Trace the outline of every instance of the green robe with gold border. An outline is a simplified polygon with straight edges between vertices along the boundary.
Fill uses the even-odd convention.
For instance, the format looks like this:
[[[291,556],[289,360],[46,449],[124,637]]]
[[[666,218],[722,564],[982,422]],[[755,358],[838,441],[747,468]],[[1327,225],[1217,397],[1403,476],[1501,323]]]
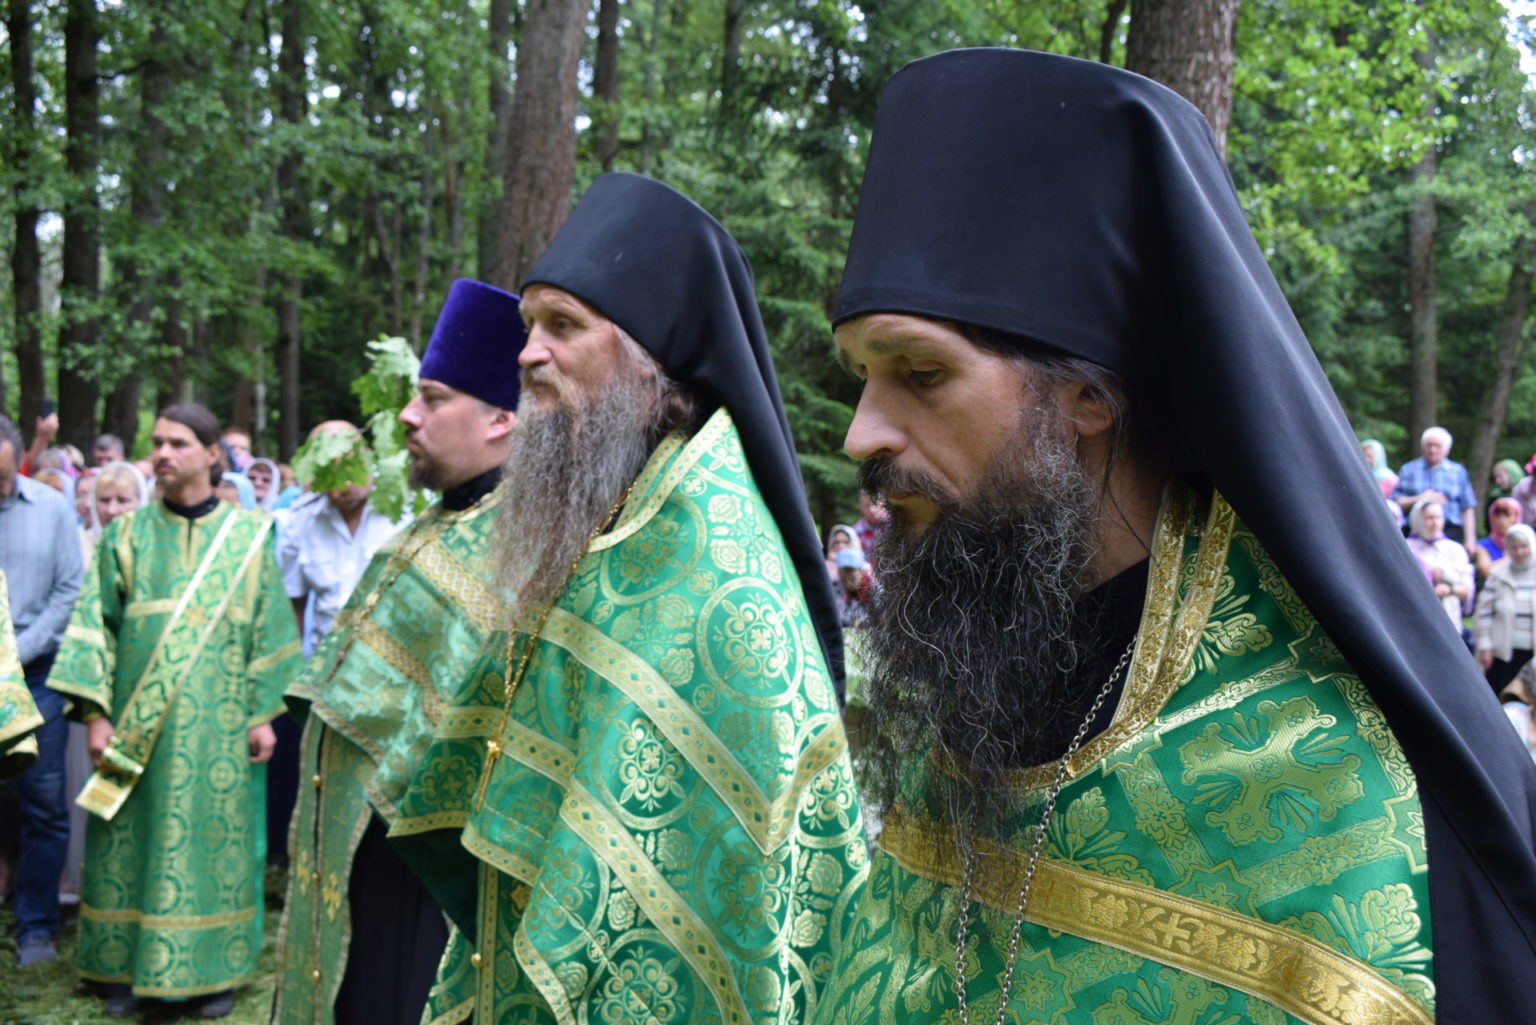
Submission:
[[[249,761],[248,730],[282,713],[281,691],[301,664],[298,632],[276,560],[269,517],[221,502],[211,512],[191,521],[156,503],[113,521],[104,532],[48,683],[72,699],[72,716],[104,712],[115,726],[114,745],[140,722],[139,715],[165,709],[166,701],[134,700],[137,693],[169,694],[169,705],[141,777],[110,822],[94,815],[88,820],[80,911],[79,971],[88,980],[130,984],[139,997],[187,997],[227,990],[254,974],[261,945],[263,893],[260,853],[265,827],[258,774]],[[191,587],[201,566],[206,575],[194,591]],[[203,558],[218,543],[216,556]]]
[[[0,571],[0,779],[26,771],[38,758],[37,742],[34,733],[44,722],[26,684],[9,609],[8,587],[4,573]]]
[[[1414,775],[1375,703],[1261,547],[1219,496],[1201,508],[1187,495],[1170,492],[1156,530],[1145,607],[1123,697],[1109,727],[1074,755],[1030,894],[1006,1020],[1064,1025],[1428,1025],[1435,1017],[1424,827]],[[888,815],[870,876],[815,1019],[816,1025],[955,1021],[956,921],[963,862],[945,816],[900,804]],[[1035,825],[1012,837],[977,843],[977,885],[964,966],[972,1021],[995,1021],[1011,926]],[[1053,763],[1021,772],[1015,786],[1044,798],[1058,767]],[[928,758],[916,771],[946,771]]]
[[[430,1011],[443,1021],[536,1022],[764,1023],[805,1021],[845,933],[844,918],[868,866],[859,810],[833,687],[789,554],[752,478],[730,415],[722,409],[691,439],[670,435],[653,453],[616,522],[590,545],[538,634],[524,676],[505,710],[501,684],[485,687],[450,714],[461,731],[489,721],[499,748],[462,842],[481,861],[475,942],[460,934],[449,949]]]
[[[502,685],[506,611],[493,586],[490,555],[502,493],[499,488],[461,512],[434,505],[375,554],[334,626],[288,692],[290,698],[309,707],[299,750],[304,777],[290,830],[291,867],[282,935],[275,1021],[284,1025],[330,1024],[351,945],[350,879],[354,857],[373,813],[381,815],[393,840],[432,830],[464,827],[485,738],[479,733],[438,741],[444,711],[474,687]],[[427,789],[411,787],[423,763],[434,766]]]

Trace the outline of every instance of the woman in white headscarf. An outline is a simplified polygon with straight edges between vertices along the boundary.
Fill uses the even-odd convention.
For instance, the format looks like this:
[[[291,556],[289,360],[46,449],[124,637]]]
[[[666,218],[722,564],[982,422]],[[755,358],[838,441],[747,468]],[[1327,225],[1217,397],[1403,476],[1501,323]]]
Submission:
[[[1532,657],[1536,644],[1536,562],[1532,556],[1536,543],[1536,533],[1530,525],[1518,524],[1509,528],[1505,538],[1505,558],[1494,563],[1477,602],[1476,629],[1476,655],[1494,692],[1499,695]]]
[[[835,524],[828,534],[825,549],[825,555],[828,574],[834,586],[838,580],[837,556],[840,551],[851,549],[859,552],[863,556],[863,549],[856,530],[847,524]]]
[[[1454,626],[1461,632],[1463,617],[1471,612],[1473,591],[1473,569],[1465,547],[1445,536],[1443,505],[1431,499],[1422,499],[1413,506],[1409,516],[1411,531],[1408,544]]]
[[[254,489],[257,508],[270,513],[274,510],[282,489],[282,480],[278,463],[268,458],[260,457],[252,460],[247,466],[244,473]]]

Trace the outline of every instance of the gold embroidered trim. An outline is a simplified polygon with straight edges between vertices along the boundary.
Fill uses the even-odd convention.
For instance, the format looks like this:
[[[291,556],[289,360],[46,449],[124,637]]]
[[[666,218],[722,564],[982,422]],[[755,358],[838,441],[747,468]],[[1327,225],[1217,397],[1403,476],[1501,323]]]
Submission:
[[[576,753],[541,733],[516,720],[509,720],[504,739],[504,756],[546,777],[563,789],[570,781]]]
[[[689,440],[673,433],[662,440],[633,486],[634,493],[643,495],[640,501],[624,509],[612,530],[594,539],[588,548],[589,555],[612,547],[627,539],[643,527],[665,503],[680,482],[719,439],[731,429],[731,418],[723,405],[708,419],[703,427]],[[652,467],[667,466],[655,484],[651,484]],[[679,453],[669,466],[667,460],[680,448]]]
[[[539,875],[539,868],[506,848],[494,844],[479,833],[473,820],[466,825],[460,840],[462,846],[490,869],[510,876],[530,886]],[[482,904],[487,900],[482,896]]]
[[[500,710],[494,706],[458,706],[445,709],[436,724],[436,736],[442,739],[477,739],[490,735]]]
[[[561,810],[561,820],[609,867],[618,882],[624,886],[648,921],[667,937],[673,948],[685,958],[713,997],[721,1016],[732,1025],[752,1025],[731,969],[731,962],[687,900],[674,889],[632,837],[599,801],[579,787],[571,786]]]
[[[459,1025],[470,1020],[477,1002],[475,997],[469,997],[442,1014],[428,1021],[424,1025]]]
[[[93,907],[82,902],[79,907],[81,917],[104,923],[132,923],[147,929],[176,930],[212,929],[243,923],[253,919],[255,912],[254,906],[237,911],[199,916],[149,915],[135,909],[104,909]]]
[[[131,984],[135,996],[155,998],[187,998],[208,995],[243,986],[258,975],[255,971],[217,982],[188,987],[162,987],[138,985],[130,974],[110,975],[94,973],[77,967],[76,971],[83,978],[94,982]]]
[[[45,724],[45,719],[37,712],[26,712],[10,722],[7,726],[0,730],[0,745],[15,738],[20,737]],[[35,738],[26,738],[35,741],[29,749],[23,742],[17,743],[8,750],[0,750],[0,754],[16,754],[27,750],[36,755]]]
[[[443,542],[440,534],[427,544],[417,553],[415,562],[425,581],[444,597],[447,612],[460,614],[469,619],[477,633],[486,636],[496,631],[503,618],[503,605],[486,585],[485,572],[476,572],[474,566],[464,564]]]
[[[763,853],[770,853],[783,844],[795,829],[798,798],[805,784],[840,754],[845,744],[840,731],[828,729],[800,754],[793,778],[771,800],[690,703],[682,698],[654,667],[584,621],[559,607],[552,610],[539,640],[560,647],[629,697],[727,806]],[[834,717],[823,716],[829,726]],[[815,728],[814,719],[806,728]]]
[[[139,600],[128,603],[124,609],[122,615],[125,620],[173,612],[179,603],[177,598]]]
[[[302,654],[302,642],[295,640],[274,652],[251,661],[247,667],[247,676],[255,676],[279,664],[283,661],[294,656]]]
[[[1411,998],[1363,964],[1311,938],[1253,918],[1142,885],[1097,875],[1047,858],[1040,859],[1025,919],[1036,925],[1105,944],[1255,996],[1312,1025],[1433,1025],[1433,1018]],[[938,823],[917,819],[896,808],[886,820],[881,846],[906,870],[949,886],[959,886],[962,874],[952,833]],[[979,858],[995,866],[977,883],[976,899],[1005,914],[1013,914],[1027,856],[982,837],[975,841]]]
[[[1153,540],[1145,607],[1125,688],[1109,727],[1079,748],[1068,764],[1067,782],[1079,777],[1117,748],[1136,737],[1153,721],[1182,682],[1185,669],[1210,616],[1236,524],[1236,513],[1219,494],[1213,495],[1206,526],[1195,556],[1194,572],[1186,599],[1174,614],[1186,538],[1195,509],[1195,496],[1181,485],[1170,485],[1165,494]],[[1058,766],[1054,762],[1015,772],[1010,785],[1017,790],[1036,790],[1050,786]]]
[[[88,644],[96,648],[106,648],[105,634],[101,631],[92,628],[71,624],[66,629],[65,636]]]
[[[392,634],[370,617],[356,625],[354,647],[360,645],[371,651],[379,658],[409,681],[425,691],[432,688],[431,670]]]
[[[562,1025],[577,1025],[578,1020],[565,989],[552,967],[532,943],[520,924],[513,938],[513,950],[517,960],[534,986],[547,1003],[556,1021]]]
[[[399,817],[389,823],[387,835],[391,837],[408,836],[439,829],[462,829],[469,819],[470,810],[466,805],[464,809],[434,813],[426,815],[410,817]]]

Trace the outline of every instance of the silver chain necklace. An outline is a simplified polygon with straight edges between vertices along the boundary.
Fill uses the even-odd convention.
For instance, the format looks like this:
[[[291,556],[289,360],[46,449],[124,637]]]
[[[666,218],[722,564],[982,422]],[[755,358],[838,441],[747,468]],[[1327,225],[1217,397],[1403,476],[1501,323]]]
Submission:
[[[1072,756],[1077,752],[1108,696],[1116,679],[1121,675],[1134,650],[1134,636],[1098,693],[1092,706],[1060,761],[1029,854],[1011,931],[1003,982],[995,1025],[1002,1025],[1005,1019],[1018,958],[1022,926],[1028,898],[1042,848]],[[960,840],[964,862],[964,871],[956,932],[955,991],[961,1025],[970,1025],[965,972],[965,951],[968,935],[976,855],[974,841],[970,835],[962,834]],[[976,829],[972,821],[971,834]]]

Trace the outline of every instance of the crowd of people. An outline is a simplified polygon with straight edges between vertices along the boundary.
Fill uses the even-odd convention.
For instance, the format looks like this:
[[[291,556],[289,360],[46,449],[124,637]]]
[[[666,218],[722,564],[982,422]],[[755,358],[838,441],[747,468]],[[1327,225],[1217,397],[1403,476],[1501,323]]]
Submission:
[[[1372,438],[1362,442],[1362,452],[1394,520],[1405,533],[1410,551],[1454,628],[1459,631],[1523,741],[1536,759],[1536,728],[1533,724],[1536,690],[1536,666],[1531,665],[1536,638],[1536,566],[1532,561],[1533,532],[1529,522],[1536,513],[1532,474],[1536,474],[1536,454],[1524,465],[1513,459],[1498,460],[1480,498],[1466,466],[1448,457],[1454,438],[1441,426],[1427,428],[1420,437],[1422,455],[1391,471],[1383,443]]]
[[[414,486],[436,494],[422,514],[397,525],[371,511],[367,481],[308,495],[196,403],[159,409],[144,470],[103,437],[97,473],[0,417],[0,773],[19,771],[20,851],[11,883],[21,966],[53,960],[76,805],[85,812],[77,969],[112,1017],[156,1010],[222,1017],[262,950],[262,862],[289,860],[272,1020],[280,1025],[704,1022],[846,1025],[972,1021],[1509,1022],[1524,1020],[1536,947],[1536,766],[1493,699],[1532,655],[1531,478],[1502,463],[1487,511],[1439,428],[1395,475],[1380,444],[1358,442],[1252,237],[1208,123],[1184,98],[1119,68],[999,48],[943,52],[898,71],[881,100],[832,326],[838,358],[860,391],[844,450],[859,463],[860,518],[820,530],[812,518],[746,255],[720,222],[670,185],[626,172],[598,176],[513,293],[464,279],[449,290],[401,418]],[[1306,450],[1311,472],[1277,491],[1272,468]]]

